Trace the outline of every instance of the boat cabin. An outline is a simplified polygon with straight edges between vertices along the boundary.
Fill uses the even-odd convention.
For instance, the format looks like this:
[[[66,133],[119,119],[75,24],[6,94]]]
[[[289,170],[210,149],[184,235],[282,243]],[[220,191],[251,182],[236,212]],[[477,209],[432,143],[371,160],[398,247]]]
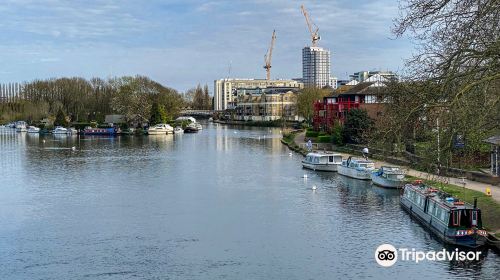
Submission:
[[[482,228],[481,213],[480,209],[462,201],[436,189],[423,185],[406,185],[403,196],[410,201],[411,201],[413,205],[420,208],[423,212],[428,214],[449,228],[463,229]]]
[[[362,159],[358,159],[349,157],[348,159],[342,161],[342,166],[355,169],[359,168],[366,169],[374,169],[375,167],[373,162]]]
[[[308,153],[305,158],[304,161],[308,163],[315,164],[341,164],[342,160],[342,156],[338,154],[320,153]]]

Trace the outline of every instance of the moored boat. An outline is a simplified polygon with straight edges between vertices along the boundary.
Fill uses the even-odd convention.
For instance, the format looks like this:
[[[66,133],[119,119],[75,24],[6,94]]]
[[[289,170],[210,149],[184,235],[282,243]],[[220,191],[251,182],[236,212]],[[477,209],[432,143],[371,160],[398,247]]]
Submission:
[[[28,130],[26,126],[27,125],[16,125],[16,131],[19,132],[27,132]]]
[[[196,127],[192,126],[188,126],[184,129],[184,133],[197,133],[199,131]]]
[[[475,203],[471,205],[429,186],[423,184],[419,180],[411,184],[406,184],[400,200],[401,207],[445,242],[450,244],[472,248],[476,248],[486,245],[488,233],[482,228],[481,212]]]
[[[312,152],[308,153],[302,162],[303,167],[313,170],[324,171],[336,172],[338,167],[342,162],[342,155],[338,154],[319,152]]]
[[[70,135],[76,135],[78,134],[78,130],[77,130],[74,128],[68,128],[67,130],[67,134]]]
[[[33,126],[29,126],[27,132],[30,133],[36,134],[40,133],[40,128]]]
[[[375,169],[372,161],[361,159],[350,157],[348,159],[344,159],[341,165],[338,166],[338,173],[342,175],[358,179],[365,180],[371,180],[371,172]]]
[[[184,132],[184,130],[180,127],[175,127],[174,130],[174,134],[179,134]]]
[[[202,130],[203,128],[201,124],[196,122],[192,123],[188,126],[192,126],[199,130]]]
[[[384,187],[389,188],[401,188],[404,184],[405,175],[403,171],[399,167],[389,166],[383,166],[378,170],[372,171],[371,175],[371,179],[374,184]]]
[[[108,128],[97,128],[87,127],[83,130],[83,134],[86,135],[105,135],[109,136],[116,135],[117,132],[115,128],[114,127]]]
[[[51,132],[54,134],[67,134],[67,131],[69,131],[65,128],[61,126],[56,126],[54,130]]]
[[[163,135],[171,133],[175,132],[174,131],[173,127],[168,124],[163,124],[163,123],[161,124],[157,124],[149,128],[148,127],[147,133],[150,135]]]

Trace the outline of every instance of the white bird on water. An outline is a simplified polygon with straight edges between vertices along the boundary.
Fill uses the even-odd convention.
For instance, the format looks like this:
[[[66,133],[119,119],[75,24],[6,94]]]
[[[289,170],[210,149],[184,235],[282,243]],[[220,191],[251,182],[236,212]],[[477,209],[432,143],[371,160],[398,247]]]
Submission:
[[[305,179],[307,179],[308,175],[307,177],[307,174],[304,174],[303,177]]]
[[[314,191],[317,189],[316,185],[313,185],[312,188],[313,192]]]
[[[72,151],[76,151],[76,147],[74,145],[71,149]]]
[[[290,157],[293,155],[291,151],[289,154]]]

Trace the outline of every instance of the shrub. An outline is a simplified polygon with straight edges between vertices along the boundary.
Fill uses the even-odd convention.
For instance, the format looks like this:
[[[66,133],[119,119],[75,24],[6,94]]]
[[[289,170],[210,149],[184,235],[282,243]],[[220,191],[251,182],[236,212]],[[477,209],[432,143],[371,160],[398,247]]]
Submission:
[[[343,128],[342,125],[338,124],[336,124],[333,129],[332,132],[332,142],[337,145],[343,145],[343,139],[342,132]]]
[[[316,137],[318,136],[318,132],[314,131],[306,131],[306,132],[305,136],[308,137]]]
[[[318,138],[318,142],[321,143],[331,143],[332,141],[332,137],[328,135],[323,135],[325,136],[319,136]]]
[[[324,136],[328,135],[326,132],[322,131],[318,133],[318,136]]]

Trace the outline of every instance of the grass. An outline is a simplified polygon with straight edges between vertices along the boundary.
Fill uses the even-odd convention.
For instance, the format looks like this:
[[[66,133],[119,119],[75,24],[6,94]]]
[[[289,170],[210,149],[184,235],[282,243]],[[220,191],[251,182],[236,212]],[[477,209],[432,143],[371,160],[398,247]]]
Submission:
[[[454,185],[449,184],[436,181],[423,179],[410,176],[406,177],[411,181],[416,179],[420,179],[426,184],[432,186],[441,190],[468,203],[473,204],[474,200],[474,197],[477,197],[477,204],[481,211],[482,217],[483,227],[489,231],[496,232],[500,230],[500,204],[492,198],[481,192]],[[500,232],[495,234],[500,238]]]

